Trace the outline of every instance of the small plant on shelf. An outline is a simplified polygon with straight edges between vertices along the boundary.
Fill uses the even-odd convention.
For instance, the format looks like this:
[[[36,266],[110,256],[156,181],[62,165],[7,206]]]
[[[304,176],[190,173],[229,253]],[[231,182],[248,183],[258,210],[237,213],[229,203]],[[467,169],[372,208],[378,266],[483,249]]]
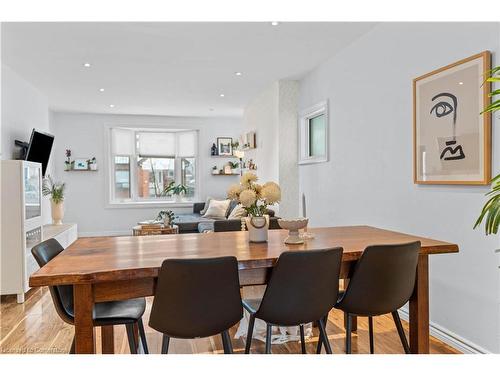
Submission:
[[[74,165],[74,161],[71,160],[71,157],[72,153],[70,149],[66,149],[65,152],[66,157],[65,166],[65,170],[68,171],[72,170]]]
[[[233,169],[237,169],[239,165],[239,162],[235,162],[229,161],[228,163],[232,170]]]
[[[97,170],[97,162],[95,157],[91,157],[93,158],[87,160],[88,168],[91,170]]]
[[[161,221],[163,222],[165,226],[170,227],[173,225],[173,222],[176,216],[175,215],[173,211],[169,210],[163,210],[159,212],[156,220]]]

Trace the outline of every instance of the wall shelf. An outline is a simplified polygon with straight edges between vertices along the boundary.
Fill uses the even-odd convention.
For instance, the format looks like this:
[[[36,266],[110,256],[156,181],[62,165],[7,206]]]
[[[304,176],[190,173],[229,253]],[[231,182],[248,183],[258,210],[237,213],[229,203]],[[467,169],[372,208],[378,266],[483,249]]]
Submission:
[[[237,160],[237,157],[233,155],[210,155],[211,157],[216,158],[236,158]]]

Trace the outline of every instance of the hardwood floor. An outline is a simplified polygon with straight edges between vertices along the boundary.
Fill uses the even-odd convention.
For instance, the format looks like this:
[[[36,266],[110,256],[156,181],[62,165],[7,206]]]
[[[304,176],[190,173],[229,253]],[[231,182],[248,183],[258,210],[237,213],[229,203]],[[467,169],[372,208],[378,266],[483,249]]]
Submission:
[[[5,296],[1,298],[0,313],[0,353],[68,353],[74,332],[74,328],[61,320],[56,313],[48,289],[44,287],[34,289],[28,293],[25,304],[17,304],[14,296]],[[392,319],[389,315],[374,318],[375,353],[404,353]],[[188,340],[172,340],[170,346],[170,353],[223,353],[220,336],[202,339]],[[334,311],[330,314],[327,329],[334,353],[344,353],[344,341],[343,316],[339,311]],[[361,317],[358,322],[358,331],[353,337],[352,348],[354,353],[369,353],[369,347],[367,327],[367,319]],[[161,335],[147,326],[152,298],[148,298],[147,310],[144,317],[144,321],[150,353],[160,353]],[[128,344],[124,327],[115,327],[115,353],[129,354]],[[436,339],[431,337],[430,353],[447,354],[459,353],[456,350]],[[271,346],[274,354],[295,353],[300,353],[300,345],[297,341],[284,344]],[[308,353],[315,353],[318,336],[317,329],[314,329],[314,336],[307,340],[306,346]],[[233,340],[233,346],[235,353],[243,353],[245,343],[243,339]],[[253,340],[252,347],[252,353],[264,353],[264,343],[257,340]],[[96,329],[97,343],[97,349],[100,353],[100,329]],[[406,334],[408,334],[408,324],[403,322]],[[236,327],[232,331],[233,335]]]

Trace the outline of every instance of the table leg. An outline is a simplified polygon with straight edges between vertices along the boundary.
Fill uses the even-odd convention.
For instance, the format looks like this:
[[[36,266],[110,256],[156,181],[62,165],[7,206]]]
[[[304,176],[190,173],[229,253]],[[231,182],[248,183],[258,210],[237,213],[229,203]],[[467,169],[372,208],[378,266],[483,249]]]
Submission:
[[[108,326],[102,326],[101,329],[102,353],[105,354],[114,354],[114,326],[110,325]]]
[[[413,354],[429,354],[429,280],[428,269],[428,255],[420,255],[418,262],[416,280],[414,290],[410,300],[409,311],[410,341],[410,349]]]
[[[92,315],[93,311],[93,297],[92,284],[75,284],[73,288],[74,290],[74,310],[75,316],[74,320],[75,326],[75,352],[78,354],[91,354],[95,353],[95,339]]]

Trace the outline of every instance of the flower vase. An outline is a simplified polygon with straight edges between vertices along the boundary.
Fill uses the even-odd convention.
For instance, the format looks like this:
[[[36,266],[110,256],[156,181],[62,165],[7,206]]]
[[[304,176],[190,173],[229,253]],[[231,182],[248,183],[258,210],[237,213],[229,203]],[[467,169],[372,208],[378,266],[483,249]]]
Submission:
[[[249,216],[245,218],[246,227],[249,233],[249,241],[258,243],[259,242],[267,242],[268,238],[269,220],[269,215],[265,215],[261,216]]]
[[[62,220],[64,216],[64,206],[63,202],[55,203],[55,202],[51,200],[51,205],[52,221],[54,225],[60,225],[62,224]]]

